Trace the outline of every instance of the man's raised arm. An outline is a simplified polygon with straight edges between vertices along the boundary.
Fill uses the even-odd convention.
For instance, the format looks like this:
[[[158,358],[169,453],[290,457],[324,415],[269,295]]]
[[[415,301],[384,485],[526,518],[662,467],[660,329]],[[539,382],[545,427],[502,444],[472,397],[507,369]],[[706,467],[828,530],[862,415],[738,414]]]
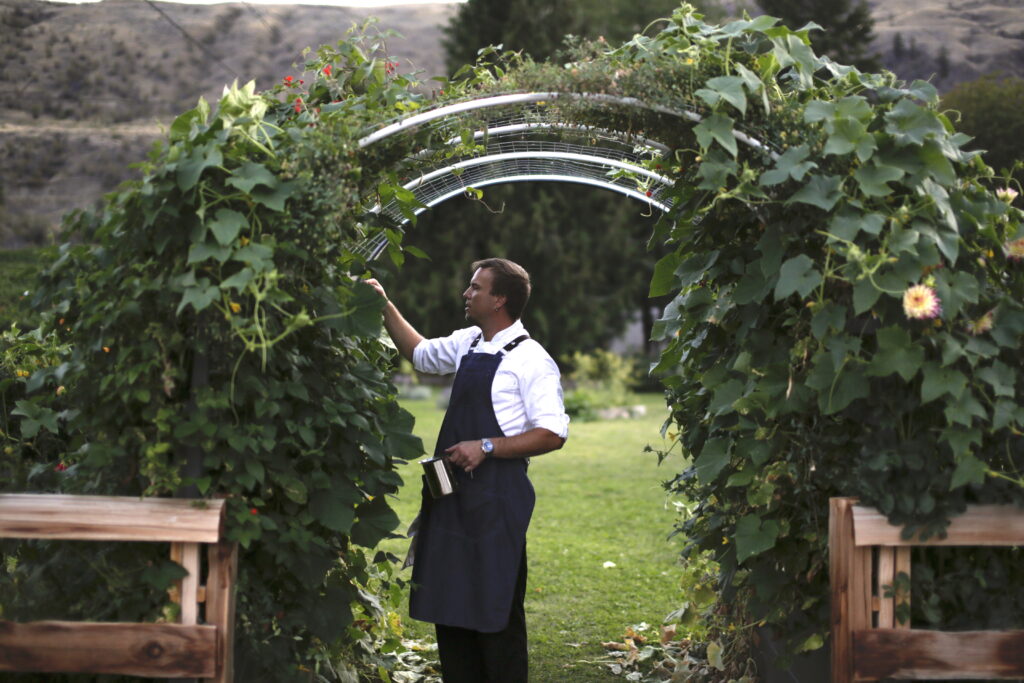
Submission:
[[[365,281],[372,286],[387,301],[383,310],[383,319],[385,328],[394,342],[402,356],[412,362],[413,350],[424,339],[402,315],[395,305],[388,297],[382,285],[374,277]]]

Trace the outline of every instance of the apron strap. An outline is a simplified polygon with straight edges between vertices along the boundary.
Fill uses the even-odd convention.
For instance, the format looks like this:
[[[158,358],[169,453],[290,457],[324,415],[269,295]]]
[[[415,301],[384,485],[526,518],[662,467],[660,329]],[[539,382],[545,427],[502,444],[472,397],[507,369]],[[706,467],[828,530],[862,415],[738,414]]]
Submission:
[[[502,350],[506,353],[510,352],[524,341],[530,338],[528,334],[523,334],[505,345]],[[469,347],[470,350],[474,349],[480,341],[483,335],[477,335]]]

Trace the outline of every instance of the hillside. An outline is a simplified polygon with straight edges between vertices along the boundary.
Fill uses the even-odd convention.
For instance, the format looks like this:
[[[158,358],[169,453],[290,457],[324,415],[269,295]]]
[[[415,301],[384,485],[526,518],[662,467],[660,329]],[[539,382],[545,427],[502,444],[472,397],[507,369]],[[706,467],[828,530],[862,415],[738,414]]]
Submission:
[[[107,0],[94,4],[71,5],[28,0],[0,0],[0,194],[6,215],[0,214],[0,245],[11,246],[39,241],[42,233],[53,228],[68,209],[90,206],[132,172],[127,165],[143,158],[150,145],[177,114],[193,106],[200,95],[215,103],[226,82],[255,80],[258,88],[267,88],[288,74],[298,77],[304,47],[337,42],[354,23],[364,23],[371,15],[371,10],[313,6],[226,4],[205,6],[164,3],[151,4],[137,0]],[[439,29],[454,11],[455,5],[439,4],[374,9],[380,30],[394,30],[404,37],[387,39],[388,51],[399,60],[403,72],[423,72],[424,79],[444,72]]]
[[[0,247],[44,241],[68,210],[90,206],[132,172],[128,165],[141,157],[175,115],[193,106],[200,95],[215,102],[225,82],[255,80],[258,88],[268,87],[286,75],[300,76],[294,64],[301,61],[302,48],[337,41],[353,23],[363,23],[372,13],[365,9],[239,3],[202,6],[135,0],[107,0],[93,4],[72,5],[30,0],[0,0]],[[876,20],[876,45],[884,64],[905,79],[930,78],[941,90],[996,70],[1024,76],[1024,6],[1017,0],[871,0]],[[454,4],[378,7],[379,28],[395,30],[405,37],[388,39],[388,51],[399,60],[402,71],[421,71],[424,79],[444,72],[440,31],[457,9]]]

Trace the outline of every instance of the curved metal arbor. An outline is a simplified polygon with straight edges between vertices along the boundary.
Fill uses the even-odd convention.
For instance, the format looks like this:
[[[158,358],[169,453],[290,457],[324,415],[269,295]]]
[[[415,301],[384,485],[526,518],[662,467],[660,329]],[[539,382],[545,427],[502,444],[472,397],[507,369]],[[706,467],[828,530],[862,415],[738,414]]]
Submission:
[[[407,134],[430,127],[447,147],[457,145],[462,137],[454,135],[456,124],[486,109],[494,113],[473,135],[474,142],[483,143],[485,153],[430,164],[431,149],[424,149],[409,158],[410,166],[418,175],[404,183],[403,188],[411,191],[422,206],[413,211],[415,215],[469,189],[510,182],[538,181],[578,183],[618,192],[666,213],[672,208],[671,200],[661,198],[674,181],[643,166],[644,160],[669,150],[663,143],[628,132],[583,126],[562,121],[544,103],[558,99],[572,99],[597,106],[638,108],[677,117],[693,124],[702,121],[701,116],[687,109],[677,110],[650,104],[635,98],[589,93],[536,92],[484,97],[449,105],[403,118],[359,140],[362,149],[395,135]],[[410,221],[395,200],[373,207],[373,211],[399,227]],[[364,241],[356,251],[371,259],[376,258],[387,244],[385,235]],[[755,149],[765,150],[775,159],[778,155],[759,141],[737,130],[733,136]]]

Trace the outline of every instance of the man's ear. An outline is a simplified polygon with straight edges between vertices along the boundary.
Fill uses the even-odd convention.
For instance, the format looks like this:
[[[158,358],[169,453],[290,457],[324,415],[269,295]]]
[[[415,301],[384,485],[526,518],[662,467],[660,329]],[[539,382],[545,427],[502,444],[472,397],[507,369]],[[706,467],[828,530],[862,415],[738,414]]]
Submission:
[[[507,300],[507,296],[498,296],[496,299],[496,310],[503,308],[506,304]]]

